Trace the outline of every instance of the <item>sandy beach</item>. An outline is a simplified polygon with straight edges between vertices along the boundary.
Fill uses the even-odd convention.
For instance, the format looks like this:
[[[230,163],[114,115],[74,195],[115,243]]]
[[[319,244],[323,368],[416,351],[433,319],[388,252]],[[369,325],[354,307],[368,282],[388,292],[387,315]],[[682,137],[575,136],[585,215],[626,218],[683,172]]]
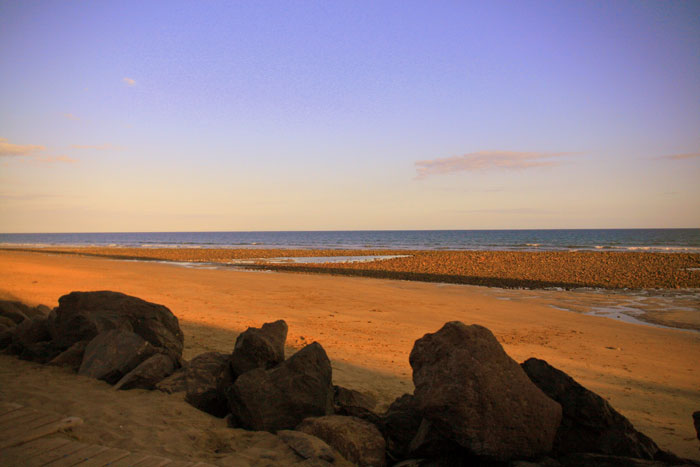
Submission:
[[[363,277],[222,269],[187,268],[172,264],[118,260],[99,257],[2,250],[0,254],[0,269],[3,273],[0,298],[56,307],[58,298],[71,291],[114,290],[167,306],[178,317],[185,336],[184,358],[189,359],[205,351],[231,352],[238,332],[279,318],[287,321],[289,329],[287,356],[310,341],[321,342],[332,361],[334,383],[373,394],[384,408],[396,397],[413,390],[408,356],[415,340],[452,320],[481,324],[491,329],[511,357],[519,362],[531,357],[543,358],[602,396],[660,446],[686,458],[700,459],[699,445],[693,427],[691,413],[700,409],[700,332],[628,323],[554,308],[554,303],[568,303],[574,312],[591,300],[619,300],[619,295],[598,293],[593,297],[577,291],[532,291]],[[209,416],[185,404],[181,396],[136,390],[117,393],[106,384],[73,375],[61,369],[43,367],[0,355],[0,398],[82,417],[86,423],[71,434],[78,439],[133,450],[147,450],[174,457],[217,461],[255,446],[263,450],[271,441],[264,437],[225,427],[224,421]],[[699,255],[681,255],[669,261],[671,276],[658,267],[658,284],[671,280],[679,287],[698,287],[698,274],[688,269],[697,266]],[[669,318],[692,324],[699,310],[691,310]],[[614,257],[606,257],[599,271],[616,267]],[[664,260],[640,256],[640,264],[661,264]],[[255,459],[255,449],[245,454]]]

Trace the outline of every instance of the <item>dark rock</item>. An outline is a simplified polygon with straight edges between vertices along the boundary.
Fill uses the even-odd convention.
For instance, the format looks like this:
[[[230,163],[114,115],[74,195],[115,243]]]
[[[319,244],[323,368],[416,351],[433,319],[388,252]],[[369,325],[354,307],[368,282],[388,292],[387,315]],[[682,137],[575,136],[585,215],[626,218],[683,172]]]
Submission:
[[[364,408],[370,411],[373,410],[377,403],[376,399],[369,395],[350,389],[335,385],[333,386],[334,392],[334,406],[336,407],[336,411],[342,407],[357,407]]]
[[[382,418],[384,428],[383,432],[385,436],[387,447],[387,452],[390,458],[394,460],[404,459],[409,456],[411,442],[415,436],[421,424],[422,418],[415,401],[413,395],[405,394],[392,403]]]
[[[548,457],[543,457],[535,460],[529,461],[516,461],[509,463],[509,467],[561,467],[560,462],[555,459]]]
[[[156,384],[174,372],[175,368],[175,362],[167,355],[158,353],[145,360],[116,383],[115,388],[119,390],[140,389],[145,389],[150,390],[154,389]]]
[[[28,318],[34,320],[43,318],[47,318],[47,317],[51,310],[44,305],[39,305],[36,307],[31,307],[24,305],[27,307],[22,311]]]
[[[62,350],[52,342],[49,342],[51,337],[49,333],[48,323],[45,317],[34,319],[28,319],[23,321],[15,327],[12,342],[7,351],[12,354],[18,355],[22,359],[41,363],[45,363],[61,353]]]
[[[294,428],[307,417],[328,415],[332,413],[332,371],[329,359],[320,344],[315,342],[306,346],[277,367],[270,370],[255,369],[240,375],[226,393],[235,424],[241,427],[256,430],[274,431]]]
[[[2,326],[6,328],[11,328],[17,325],[17,323],[13,320],[7,317],[3,316],[0,315],[0,326]]]
[[[106,381],[110,384],[114,384],[144,361],[156,353],[157,349],[138,335],[130,331],[118,329],[113,329],[102,333],[90,341],[86,347],[81,365],[78,372],[81,375],[87,376]]]
[[[28,306],[20,302],[16,301],[12,301],[0,300],[0,316],[2,316],[12,320],[16,325],[29,318],[25,312],[29,310]]]
[[[260,328],[249,328],[238,336],[233,352],[230,358],[230,367],[233,373],[234,379],[248,371],[258,368],[267,369],[273,368],[284,361],[284,345],[286,340],[288,329],[286,322],[282,320],[270,323],[266,323]]]
[[[37,319],[28,319],[17,325],[15,333],[14,343],[27,347],[38,342],[47,341],[51,340],[51,336],[49,332],[48,324],[46,318],[39,318]]]
[[[620,456],[616,456],[593,453],[574,453],[558,459],[560,463],[563,467],[663,467],[668,465],[667,463],[646,459],[642,459]]]
[[[91,339],[103,332],[115,329],[130,331],[136,334],[153,346],[162,349],[177,361],[181,358],[183,346],[183,336],[177,319],[165,306],[147,302],[138,298],[112,291],[101,291],[97,292],[73,292],[60,298],[59,305],[55,310],[55,318],[51,331],[54,342],[66,349],[78,341]]]
[[[335,449],[348,460],[362,466],[382,466],[386,465],[385,454],[385,441],[378,429],[371,423],[352,417],[333,415],[328,416],[307,418],[297,427],[297,431],[301,431],[310,434],[319,438]]]
[[[700,411],[698,411],[693,413],[693,417],[694,425],[696,431],[697,437],[700,441]]]
[[[20,359],[31,361],[43,364],[47,363],[61,353],[63,349],[60,348],[50,341],[42,341],[22,347],[18,355]]]
[[[228,362],[229,355],[223,353],[213,352],[209,352],[199,355],[190,361],[185,370],[185,383],[187,393],[185,397],[186,401],[195,407],[203,411],[218,417],[224,417],[228,412],[228,406],[225,395],[219,393],[217,387],[217,380],[220,374],[224,369]]]
[[[285,443],[303,459],[319,459],[327,462],[333,464],[342,459],[342,457],[322,440],[312,435],[298,431],[290,430],[281,430],[276,433]]]
[[[653,459],[659,451],[658,446],[649,438],[636,430],[628,420],[611,407],[609,403],[596,394],[583,387],[565,373],[551,366],[545,361],[532,358],[523,363],[522,367],[533,382],[551,398],[561,404],[563,411],[562,421],[557,433],[554,445],[554,453],[563,454],[584,452],[645,459]]]
[[[429,458],[433,459],[440,458],[444,460],[451,459],[458,459],[472,457],[466,452],[464,448],[451,439],[446,438],[435,429],[432,422],[424,418],[421,423],[414,437],[411,441],[409,447],[409,456],[421,458]]]
[[[550,451],[561,417],[561,407],[533,384],[519,365],[508,356],[490,331],[479,325],[468,326],[460,322],[448,322],[435,334],[427,334],[416,342],[409,358],[413,370],[414,396],[419,412],[433,423],[433,428],[444,437],[455,441],[474,455],[484,458],[503,461],[511,459],[533,457]]]
[[[184,392],[187,390],[186,379],[186,370],[187,364],[185,366],[179,369],[169,376],[165,378],[155,385],[155,389],[160,391],[165,392],[170,394],[178,392]]]
[[[337,415],[350,416],[354,417],[359,418],[373,424],[384,434],[385,429],[383,420],[381,416],[367,409],[360,407],[346,406],[348,407],[344,407],[336,408],[335,413]]]
[[[4,350],[11,346],[14,339],[14,335],[16,327],[13,327],[0,331],[0,350]]]
[[[76,372],[78,371],[82,362],[84,353],[88,343],[89,343],[89,340],[80,341],[74,344],[47,363],[50,365],[66,367],[71,369]]]

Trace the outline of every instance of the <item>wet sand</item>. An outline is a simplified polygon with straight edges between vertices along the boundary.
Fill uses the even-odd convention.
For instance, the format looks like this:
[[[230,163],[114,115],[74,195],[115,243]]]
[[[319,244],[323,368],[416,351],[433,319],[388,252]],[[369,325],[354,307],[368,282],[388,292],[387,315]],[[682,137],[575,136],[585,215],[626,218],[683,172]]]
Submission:
[[[660,446],[685,457],[700,459],[691,413],[700,409],[700,333],[657,328],[554,309],[551,300],[569,300],[572,306],[588,299],[574,291],[523,291],[481,287],[314,274],[187,268],[162,263],[119,261],[94,257],[0,250],[0,298],[55,306],[60,296],[73,290],[116,290],[168,306],[179,319],[185,335],[185,359],[206,351],[231,351],[237,334],[247,327],[282,318],[289,323],[288,355],[310,341],[320,341],[334,364],[334,383],[375,394],[384,407],[402,393],[412,391],[408,356],[415,340],[451,320],[482,324],[492,330],[508,353],[519,362],[531,357],[543,358],[601,395],[632,421],[636,428],[652,437]],[[177,394],[169,396],[139,391],[128,394],[116,393],[105,384],[1,356],[0,361],[0,397],[84,418],[86,423],[73,434],[82,439],[135,450],[151,447],[172,457],[178,455],[214,460],[244,448],[243,431],[223,429],[223,422],[190,409]],[[221,444],[218,454],[211,446]]]
[[[381,278],[507,287],[541,288],[548,287],[574,288],[589,287],[612,289],[630,288],[635,289],[660,288],[665,289],[700,288],[700,254],[678,253],[576,251],[572,252],[476,251],[342,250],[232,249],[91,247],[71,248],[49,247],[29,250],[128,259],[141,259],[229,264],[239,264],[243,261],[255,263],[259,268],[288,271],[359,276]],[[272,263],[270,259],[284,257],[393,256],[399,257],[369,262],[339,262],[310,264]]]

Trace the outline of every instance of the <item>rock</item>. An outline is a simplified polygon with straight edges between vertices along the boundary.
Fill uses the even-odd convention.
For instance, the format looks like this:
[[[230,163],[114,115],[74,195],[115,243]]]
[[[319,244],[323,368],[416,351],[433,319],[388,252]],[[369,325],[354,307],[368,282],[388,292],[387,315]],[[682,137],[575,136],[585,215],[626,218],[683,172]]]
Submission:
[[[185,400],[195,407],[203,411],[218,417],[224,417],[228,412],[228,406],[225,395],[219,393],[217,387],[217,380],[220,374],[224,369],[228,362],[229,355],[223,353],[214,352],[210,352],[199,355],[189,362],[184,372],[185,378],[186,393]]]
[[[332,413],[332,371],[329,359],[320,344],[315,342],[306,346],[275,368],[269,370],[255,369],[241,375],[229,389],[227,395],[234,422],[240,427],[257,430],[275,431],[294,428],[307,417],[328,415]]]
[[[235,378],[253,369],[259,368],[270,369],[284,361],[284,345],[286,340],[288,328],[286,322],[281,320],[271,323],[266,323],[260,328],[249,328],[238,336],[233,352],[230,358],[230,367]]]
[[[358,418],[336,415],[307,418],[297,427],[297,431],[310,434],[319,438],[335,449],[348,460],[362,466],[382,466],[386,465],[385,454],[385,440],[377,428],[372,424]]]
[[[187,364],[181,368],[175,371],[174,373],[160,381],[160,382],[156,384],[155,389],[160,391],[165,392],[170,394],[178,392],[185,392],[187,389],[186,382],[185,371]]]
[[[20,359],[31,361],[43,364],[51,360],[61,353],[62,349],[58,347],[51,341],[42,341],[23,347],[21,351],[18,355]]]
[[[0,326],[7,327],[5,328],[10,328],[16,326],[17,324],[15,321],[7,317],[0,315]]]
[[[419,413],[432,422],[434,429],[445,438],[455,441],[469,452],[482,458],[501,461],[520,458],[530,458],[550,451],[561,417],[561,407],[533,384],[519,365],[508,356],[490,331],[479,325],[468,326],[460,322],[448,322],[435,334],[427,334],[416,342],[408,360],[413,368],[414,394]]]
[[[650,439],[636,430],[626,418],[613,409],[607,401],[579,384],[565,373],[551,366],[543,360],[532,358],[523,363],[522,367],[533,382],[551,398],[561,404],[563,411],[562,421],[557,433],[554,445],[554,452],[562,454],[586,452],[645,459],[653,459],[659,451],[658,446]]]
[[[7,318],[11,320],[16,324],[18,324],[25,320],[29,318],[25,312],[29,310],[29,307],[20,302],[16,301],[12,301],[0,300],[0,316]]]
[[[364,408],[370,411],[373,410],[377,403],[376,399],[369,395],[350,389],[335,385],[333,386],[334,392],[334,406],[336,407],[336,411],[342,407],[359,407]]]
[[[340,460],[344,460],[342,457],[322,440],[312,435],[298,431],[290,430],[281,430],[276,433],[285,443],[303,459],[319,459],[327,462],[333,464]]]
[[[371,411],[361,407],[346,406],[346,407],[335,408],[335,414],[338,415],[350,416],[362,419],[374,425],[384,434],[385,429],[384,422],[381,416]]]
[[[697,411],[693,413],[693,417],[694,425],[696,431],[697,437],[700,441],[700,411]]]
[[[41,363],[45,363],[61,353],[61,349],[52,342],[49,342],[51,338],[49,333],[48,322],[45,317],[34,319],[27,319],[23,321],[15,327],[13,337],[12,343],[8,348],[8,352],[17,355],[22,359]]]
[[[51,332],[53,339],[60,347],[67,348],[80,340],[89,340],[106,331],[117,329],[133,332],[155,347],[162,349],[178,362],[181,357],[183,346],[183,336],[177,319],[165,306],[147,302],[138,298],[112,291],[101,291],[97,292],[73,292],[60,298],[59,305],[55,310],[55,317]]]
[[[643,459],[620,456],[616,456],[592,453],[574,453],[559,459],[560,464],[564,467],[664,467],[670,465],[666,463],[647,459]]]
[[[77,342],[47,363],[50,365],[66,367],[71,369],[76,372],[78,371],[82,362],[85,349],[89,341],[87,340]]]
[[[8,348],[12,343],[14,339],[14,334],[16,327],[13,327],[0,331],[0,350],[4,350]]]
[[[454,441],[446,438],[434,428],[433,424],[430,420],[423,418],[414,437],[409,444],[409,456],[413,457],[424,458],[439,459],[444,463],[450,463],[446,461],[458,462],[461,459],[465,459],[471,457],[465,450],[465,449]]]
[[[419,412],[413,395],[405,394],[393,402],[382,417],[384,428],[383,432],[385,436],[387,447],[387,452],[390,458],[396,461],[403,459],[409,456],[411,442],[415,436],[422,421],[422,416]]]
[[[102,333],[90,341],[86,347],[81,365],[78,372],[81,375],[87,376],[106,381],[110,384],[114,384],[144,361],[156,353],[157,349],[138,335],[130,331],[118,329],[113,329]]]
[[[175,362],[167,355],[158,353],[145,360],[116,383],[115,388],[119,390],[138,389],[144,389],[151,390],[155,388],[156,384],[175,371]]]
[[[37,319],[28,319],[17,325],[15,332],[15,337],[14,342],[24,347],[27,347],[38,342],[47,341],[51,340],[51,336],[49,332],[47,320],[46,318],[39,318]]]

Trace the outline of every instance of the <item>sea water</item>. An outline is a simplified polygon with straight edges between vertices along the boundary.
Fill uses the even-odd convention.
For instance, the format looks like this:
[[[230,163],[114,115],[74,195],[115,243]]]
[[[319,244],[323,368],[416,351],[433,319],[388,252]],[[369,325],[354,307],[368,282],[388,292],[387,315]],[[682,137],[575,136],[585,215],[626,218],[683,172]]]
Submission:
[[[278,248],[319,249],[380,249],[411,250],[510,250],[533,251],[572,251],[581,250],[606,251],[700,252],[700,229],[569,229],[565,230],[377,230],[355,231],[272,231],[250,232],[140,232],[118,233],[42,233],[0,234],[0,246],[112,246],[158,248]]]

